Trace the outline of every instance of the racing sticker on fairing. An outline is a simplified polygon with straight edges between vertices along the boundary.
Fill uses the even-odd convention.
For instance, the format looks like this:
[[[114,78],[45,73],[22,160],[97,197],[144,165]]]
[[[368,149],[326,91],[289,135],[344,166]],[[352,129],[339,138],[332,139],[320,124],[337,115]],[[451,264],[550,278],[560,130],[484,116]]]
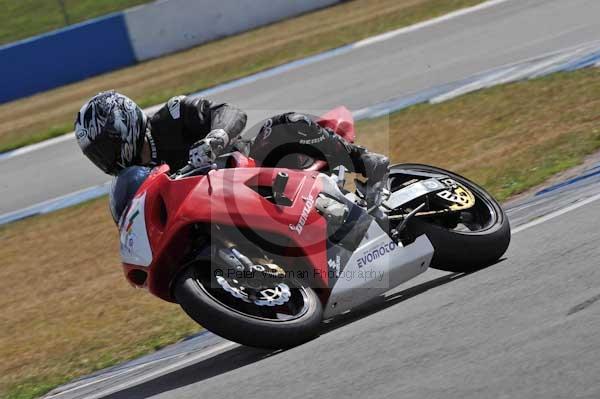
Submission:
[[[376,246],[368,250],[362,252],[357,258],[357,267],[361,268],[372,263],[374,261],[389,254],[395,250],[398,246],[395,241],[390,241]]]
[[[307,198],[303,198],[305,202],[305,206],[304,206],[300,217],[298,221],[295,225],[290,224],[289,227],[291,231],[296,231],[298,235],[301,235],[304,227],[307,221],[311,211],[315,204],[314,197],[312,193],[310,193]]]
[[[119,227],[120,235],[120,250],[122,262],[134,265],[145,266],[149,266],[152,261],[152,253],[147,234],[145,223],[145,217],[144,208],[146,195],[145,193],[140,196],[133,199],[130,207],[125,215],[122,219]]]

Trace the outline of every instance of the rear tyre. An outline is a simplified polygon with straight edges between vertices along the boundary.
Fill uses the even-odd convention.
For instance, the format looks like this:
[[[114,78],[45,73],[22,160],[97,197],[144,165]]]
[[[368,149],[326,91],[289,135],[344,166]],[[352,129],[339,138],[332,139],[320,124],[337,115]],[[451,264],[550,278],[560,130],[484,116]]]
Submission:
[[[414,164],[402,164],[391,167],[390,178],[394,179],[394,173],[399,174],[410,171],[440,174],[451,178],[471,191],[475,197],[476,204],[469,218],[475,218],[480,220],[476,226],[470,229],[457,230],[444,225],[439,219],[424,217],[416,217],[411,220],[408,227],[415,236],[423,234],[427,235],[435,250],[431,266],[437,269],[453,272],[471,272],[488,266],[497,262],[507,250],[511,237],[509,221],[504,211],[497,201],[483,188],[464,177],[443,169],[426,165]]]
[[[207,279],[207,271],[194,267],[188,267],[176,281],[174,289],[175,297],[185,312],[194,320],[208,330],[225,338],[247,346],[275,349],[291,347],[301,344],[318,336],[323,315],[322,305],[317,295],[312,289],[302,286],[295,281],[286,281],[290,286],[291,295],[289,307],[291,315],[281,318],[278,312],[288,312],[287,309],[255,305],[251,303],[244,303],[241,299],[232,297],[221,288],[214,288],[214,280]]]

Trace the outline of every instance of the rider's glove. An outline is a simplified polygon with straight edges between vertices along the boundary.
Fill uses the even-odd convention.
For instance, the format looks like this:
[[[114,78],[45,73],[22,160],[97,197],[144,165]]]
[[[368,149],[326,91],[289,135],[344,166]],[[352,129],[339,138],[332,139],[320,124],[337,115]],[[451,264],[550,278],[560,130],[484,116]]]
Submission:
[[[189,154],[189,164],[196,168],[200,168],[212,164],[214,160],[214,156],[211,150],[210,144],[204,140],[195,143],[191,148]]]
[[[198,168],[204,167],[212,164],[218,156],[222,153],[224,148],[227,144],[229,139],[227,133],[222,129],[214,129],[205,138],[192,145],[189,154],[189,162],[193,167]]]

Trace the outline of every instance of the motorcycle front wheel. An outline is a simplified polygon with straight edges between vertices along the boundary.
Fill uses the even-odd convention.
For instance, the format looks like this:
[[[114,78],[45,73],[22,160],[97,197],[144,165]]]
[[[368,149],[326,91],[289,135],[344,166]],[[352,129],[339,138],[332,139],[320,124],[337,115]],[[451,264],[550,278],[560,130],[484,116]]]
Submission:
[[[188,267],[175,282],[174,293],[176,299],[184,311],[194,320],[208,330],[222,337],[247,346],[275,349],[297,346],[318,336],[323,315],[322,305],[315,291],[296,280],[288,279],[273,287],[259,292],[257,297],[250,300],[237,280],[211,276],[210,265],[203,267]]]

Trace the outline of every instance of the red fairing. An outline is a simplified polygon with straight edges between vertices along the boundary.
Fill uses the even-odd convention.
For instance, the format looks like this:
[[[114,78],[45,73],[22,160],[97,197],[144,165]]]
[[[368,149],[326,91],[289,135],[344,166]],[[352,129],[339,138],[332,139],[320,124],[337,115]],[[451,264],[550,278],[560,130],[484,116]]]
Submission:
[[[148,271],[146,285],[150,292],[166,300],[171,300],[169,289],[171,281],[179,269],[182,256],[190,251],[189,233],[192,225],[199,223],[214,225],[227,225],[250,229],[257,232],[267,232],[290,238],[293,243],[292,249],[300,250],[302,254],[296,261],[306,261],[323,286],[327,286],[326,221],[314,210],[314,201],[322,187],[318,173],[293,170],[284,170],[290,176],[284,193],[292,202],[290,206],[275,205],[260,195],[251,187],[272,186],[276,174],[283,169],[259,168],[238,168],[211,171],[209,175],[172,180],[166,173],[154,173],[140,189],[138,195],[146,194],[145,221],[153,257],[151,265],[145,268],[124,264],[126,274],[129,278],[132,268]]]
[[[238,152],[235,152],[231,154],[230,160],[227,166],[230,168],[251,168],[256,167],[256,161],[252,158],[246,157],[242,154]]]
[[[347,142],[354,142],[355,138],[354,120],[351,112],[345,106],[340,106],[326,113],[317,121],[321,126],[329,128],[344,138]]]
[[[326,248],[327,227],[325,219],[315,211],[314,202],[323,187],[317,170],[284,170],[289,176],[284,195],[291,200],[290,206],[275,205],[257,192],[256,186],[272,187],[276,174],[283,169],[256,168],[254,160],[239,153],[233,153],[225,169],[211,171],[207,176],[197,176],[174,180],[169,177],[169,167],[165,165],[155,168],[136,194],[136,198],[145,195],[145,224],[152,257],[151,264],[146,267],[123,263],[127,280],[135,286],[148,288],[150,292],[165,300],[171,301],[170,285],[182,266],[182,258],[192,250],[190,240],[192,227],[197,224],[231,226],[288,237],[291,243],[289,247],[297,262],[303,262],[314,271],[315,282],[323,287],[328,287],[328,272]],[[351,112],[346,107],[337,107],[324,115],[317,121],[321,126],[328,127],[352,143],[355,139],[354,122]],[[323,167],[316,163],[315,169]]]

